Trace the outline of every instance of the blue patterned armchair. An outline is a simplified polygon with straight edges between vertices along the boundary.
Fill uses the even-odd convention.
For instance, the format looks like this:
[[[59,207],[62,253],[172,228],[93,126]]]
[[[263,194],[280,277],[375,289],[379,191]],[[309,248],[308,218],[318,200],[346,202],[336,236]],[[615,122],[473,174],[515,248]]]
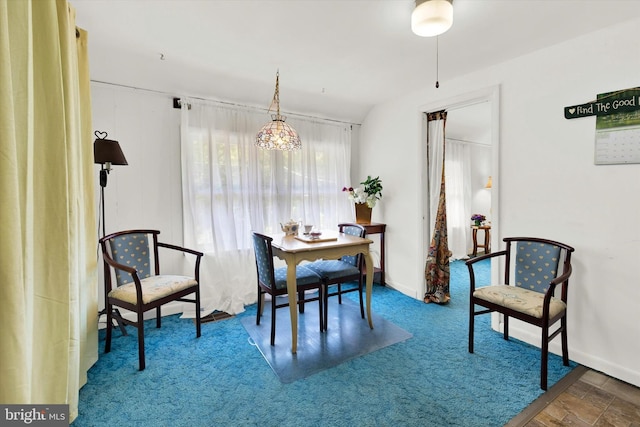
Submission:
[[[541,328],[541,365],[540,386],[543,391],[547,389],[548,348],[550,340],[561,334],[563,364],[568,367],[569,363],[567,336],[567,302],[569,278],[572,272],[571,255],[574,250],[571,246],[547,239],[524,237],[503,238],[507,249],[474,258],[466,262],[470,276],[469,352],[474,353],[474,319],[476,315],[497,312],[503,314],[503,338],[508,341],[509,333],[509,318],[512,317]],[[504,261],[505,275],[503,283],[480,287],[476,284],[473,265],[478,262],[495,256]],[[559,322],[559,326],[550,334],[550,327]]]
[[[110,352],[113,320],[136,327],[138,332],[139,370],[145,370],[144,331],[144,313],[152,309],[156,309],[156,327],[161,328],[161,306],[173,301],[181,301],[195,304],[196,337],[201,335],[199,277],[200,260],[204,253],[170,244],[158,242],[159,231],[138,229],[118,232],[105,236],[99,240],[102,251],[104,268],[105,300],[107,320],[105,353]],[[159,247],[196,256],[194,276],[160,274]],[[115,307],[119,307],[136,313],[136,321],[125,319]],[[184,298],[192,293],[193,298]]]

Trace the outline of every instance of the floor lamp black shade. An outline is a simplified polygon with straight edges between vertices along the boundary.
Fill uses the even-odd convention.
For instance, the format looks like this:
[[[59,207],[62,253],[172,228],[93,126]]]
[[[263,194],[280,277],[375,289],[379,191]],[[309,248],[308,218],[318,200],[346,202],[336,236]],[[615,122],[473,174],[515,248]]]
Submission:
[[[127,161],[119,145],[118,141],[106,139],[108,133],[97,131],[95,133],[96,139],[94,142],[94,164],[101,164],[100,176],[101,196],[101,212],[102,236],[105,236],[105,222],[104,189],[107,184],[107,178],[112,165],[128,165]]]
[[[106,165],[109,170],[109,164],[114,165],[128,165],[127,161],[119,145],[118,141],[98,138],[94,142],[94,163]],[[97,135],[99,132],[95,131]]]
[[[106,139],[108,132],[95,131],[96,140],[94,142],[94,164],[101,164],[100,179],[101,192],[100,197],[101,213],[102,237],[105,237],[105,216],[104,189],[107,184],[107,178],[112,165],[128,165],[127,161],[117,141]],[[127,335],[124,325],[120,320],[116,320],[117,324],[124,336]],[[106,313],[106,308],[98,312],[100,316]],[[119,315],[115,319],[121,317],[119,312],[116,308],[115,312]]]

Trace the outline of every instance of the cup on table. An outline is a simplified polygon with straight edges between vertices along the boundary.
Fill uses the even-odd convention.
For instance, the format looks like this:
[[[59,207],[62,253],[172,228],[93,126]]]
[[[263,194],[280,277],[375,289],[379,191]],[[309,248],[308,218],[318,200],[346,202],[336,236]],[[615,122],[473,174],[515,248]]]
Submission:
[[[310,233],[313,228],[313,225],[304,225],[304,234],[307,235]]]

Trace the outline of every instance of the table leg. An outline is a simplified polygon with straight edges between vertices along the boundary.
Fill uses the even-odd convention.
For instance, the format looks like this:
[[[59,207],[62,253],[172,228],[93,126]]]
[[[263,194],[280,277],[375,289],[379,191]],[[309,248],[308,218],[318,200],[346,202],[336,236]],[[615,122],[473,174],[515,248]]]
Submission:
[[[489,229],[485,229],[485,237],[484,244],[485,254],[487,254],[491,253],[490,240],[490,231]]]
[[[372,320],[371,311],[371,298],[373,279],[374,269],[374,265],[373,260],[369,252],[364,252],[363,254],[365,262],[366,272],[366,309],[368,322],[371,329],[374,328]]]
[[[381,269],[380,276],[381,285],[386,286],[385,271],[385,235],[384,230],[380,235],[380,265]]]
[[[292,353],[296,355],[297,349],[297,338],[298,334],[297,313],[297,302],[296,269],[296,264],[292,262],[293,263],[287,263],[287,286],[290,316],[291,323],[292,343]]]
[[[475,257],[476,256],[477,256],[478,245],[477,242],[477,232],[478,232],[477,228],[473,228],[472,231],[473,249],[472,255]]]

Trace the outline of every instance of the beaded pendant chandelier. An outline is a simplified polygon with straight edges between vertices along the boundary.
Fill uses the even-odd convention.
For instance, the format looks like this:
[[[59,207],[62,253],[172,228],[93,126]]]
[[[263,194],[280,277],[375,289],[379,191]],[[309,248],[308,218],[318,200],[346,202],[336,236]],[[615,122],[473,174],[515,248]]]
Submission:
[[[271,115],[272,121],[264,125],[256,135],[256,146],[263,149],[270,150],[278,150],[287,151],[301,149],[301,141],[296,131],[289,125],[285,123],[286,117],[280,115],[279,90],[279,70],[276,76],[276,83],[274,96],[269,111],[271,111],[275,104],[277,113]]]

